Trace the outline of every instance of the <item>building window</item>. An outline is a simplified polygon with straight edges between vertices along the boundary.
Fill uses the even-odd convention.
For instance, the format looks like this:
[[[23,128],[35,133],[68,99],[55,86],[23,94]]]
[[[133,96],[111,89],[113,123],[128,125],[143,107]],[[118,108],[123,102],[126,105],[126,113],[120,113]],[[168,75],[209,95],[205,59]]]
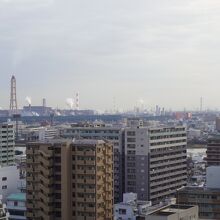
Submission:
[[[14,206],[18,206],[18,202],[16,201],[14,201]]]
[[[126,215],[126,209],[119,209],[119,214]]]
[[[2,181],[6,181],[7,179],[7,177],[2,177]]]
[[[7,189],[7,185],[3,185],[2,188],[3,189]]]

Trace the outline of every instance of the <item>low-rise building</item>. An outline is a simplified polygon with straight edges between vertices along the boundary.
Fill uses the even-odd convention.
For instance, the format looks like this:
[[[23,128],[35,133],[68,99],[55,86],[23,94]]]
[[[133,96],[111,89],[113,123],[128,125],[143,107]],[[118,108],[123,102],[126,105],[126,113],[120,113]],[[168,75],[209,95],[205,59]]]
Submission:
[[[123,202],[114,205],[114,220],[198,220],[198,206],[185,205],[175,204],[176,200],[174,199],[169,199],[156,205],[152,205],[150,201],[141,201],[137,200],[137,194],[135,193],[125,193],[123,196]]]
[[[138,201],[137,198],[137,194],[135,193],[127,193],[123,194],[123,202],[121,202],[117,204],[114,205],[114,219],[117,220],[136,220],[137,216],[146,214],[151,206],[151,202],[149,201]]]
[[[204,187],[186,187],[181,189],[177,191],[177,202],[180,204],[193,205],[197,205],[199,208],[199,215],[200,219],[212,219],[219,220],[220,218],[220,185],[219,176],[217,175],[220,171],[220,167],[218,166],[212,166],[207,168],[206,182],[206,186]]]
[[[219,220],[220,218],[220,189],[212,189],[201,187],[185,187],[185,188],[178,191],[177,196],[177,201],[179,204],[190,205],[197,205],[199,208],[199,218],[202,219],[212,219]]]
[[[173,204],[162,208],[153,212],[145,217],[146,218],[140,218],[138,219],[151,220],[198,220],[198,206],[182,205],[177,204]]]
[[[24,193],[12,193],[14,194],[10,194],[7,198],[7,209],[9,213],[9,220],[26,220],[26,194]]]

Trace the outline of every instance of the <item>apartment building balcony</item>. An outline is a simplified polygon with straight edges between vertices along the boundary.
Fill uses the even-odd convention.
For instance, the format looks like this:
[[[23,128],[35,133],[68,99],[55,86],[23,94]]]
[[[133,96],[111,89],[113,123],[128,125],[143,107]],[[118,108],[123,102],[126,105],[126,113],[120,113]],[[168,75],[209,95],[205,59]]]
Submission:
[[[180,153],[182,154],[170,155],[172,154],[168,155],[160,156],[156,157],[152,157],[150,158],[150,162],[162,161],[170,159],[182,159],[184,156],[186,159],[187,154],[185,153]]]
[[[168,195],[169,193],[169,189],[173,187],[173,188],[177,188],[183,186],[185,183],[186,185],[186,180],[182,180],[184,181],[180,181],[176,183],[170,184],[165,185],[167,186],[161,186],[157,187],[154,189],[150,189],[150,193],[154,193],[158,192],[158,194],[161,194],[160,191],[166,191],[165,196],[168,191]]]
[[[48,176],[40,174],[39,175],[38,177],[40,181],[41,180],[44,184],[52,184],[53,183],[53,179],[48,177]]]
[[[150,166],[151,170],[153,168],[163,167],[168,165],[172,165],[180,163],[186,163],[186,159],[178,159],[176,160],[164,162],[160,162],[153,164],[151,162]]]
[[[160,174],[168,171],[173,172],[174,172],[178,169],[186,169],[187,166],[185,162],[185,164],[178,165],[167,167],[162,166],[154,169],[152,169],[151,164],[150,167],[152,170],[150,170],[150,174],[157,174],[161,175]]]
[[[176,181],[177,182],[180,180],[186,180],[187,178],[187,174],[184,175],[179,177],[172,176],[171,175],[169,179],[163,180],[158,180],[157,182],[153,181],[155,182],[150,182],[150,187],[153,187],[158,186],[159,189],[160,187],[160,185],[165,184]]]
[[[150,176],[150,181],[158,180],[163,178],[170,177],[178,175],[187,175],[187,171],[185,170],[180,170],[182,171],[170,172],[166,174],[162,175],[159,175],[161,174],[151,177]],[[163,173],[162,171],[161,173]]]

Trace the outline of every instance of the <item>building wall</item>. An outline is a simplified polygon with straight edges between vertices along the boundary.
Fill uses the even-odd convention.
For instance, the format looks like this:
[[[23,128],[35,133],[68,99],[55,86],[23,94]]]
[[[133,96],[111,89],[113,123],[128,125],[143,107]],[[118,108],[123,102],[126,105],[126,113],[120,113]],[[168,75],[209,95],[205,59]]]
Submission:
[[[113,206],[114,202],[113,193],[113,146],[104,142],[101,142],[95,146],[86,143],[90,143],[91,142],[89,140],[85,142],[85,141],[73,143],[72,150],[72,166],[75,170],[75,176],[73,173],[72,180],[72,185],[75,185],[72,188],[72,205],[73,203],[75,208],[74,212],[73,219],[84,220],[86,216],[86,218],[90,219],[109,220],[113,219]]]
[[[0,170],[0,195],[3,195],[2,200],[5,204],[7,196],[12,193],[18,192],[20,190],[18,189],[19,183],[19,169],[16,167],[18,166],[9,166],[5,167],[1,167]]]
[[[129,128],[126,128],[125,131],[125,187],[125,192],[133,192],[137,193],[138,197],[138,199],[143,200],[149,200],[149,150],[148,133],[148,129],[146,128],[142,128],[133,127]]]
[[[165,198],[174,195],[176,192],[176,190],[186,185],[187,181],[187,164],[186,162],[187,154],[186,150],[187,144],[186,130],[185,127],[179,126],[175,127],[149,128],[150,156],[150,200],[154,203],[158,203]]]
[[[177,198],[177,203],[181,204],[190,205],[197,205],[199,208],[199,218],[202,219],[213,219],[217,220],[220,219],[220,211],[219,213],[220,207],[220,203],[219,205],[220,197],[220,190],[216,189],[211,189],[195,187],[187,187],[183,189],[178,191]]]
[[[91,140],[71,143],[71,141],[63,140],[53,140],[46,143],[30,143],[27,147],[27,219],[41,219],[50,220],[73,219],[82,220],[86,215],[88,220],[113,220],[113,206],[114,202],[113,197],[113,146],[103,141],[93,141]]]
[[[145,220],[198,220],[198,206],[197,208],[196,206],[185,210],[180,210],[173,214],[167,215],[169,216],[163,215],[159,215],[159,214],[154,215],[150,215],[146,216]]]
[[[216,135],[208,139],[207,151],[206,152],[207,156],[206,158],[207,162],[207,166],[219,166],[220,164],[220,136],[218,135]]]
[[[122,147],[123,129],[114,127],[98,127],[92,124],[90,127],[74,127],[68,128],[63,130],[61,136],[65,138],[73,138],[94,139],[102,139],[107,140],[113,143],[114,149],[114,201],[117,203],[121,201],[122,201],[123,188],[122,177]]]
[[[8,199],[7,202],[7,209],[10,214],[10,220],[26,220],[26,215],[25,217],[26,211],[26,204],[25,200],[21,201],[14,199]]]
[[[125,204],[115,204],[114,209],[114,216],[115,220],[128,220],[128,219],[132,220],[136,220],[136,215],[134,213],[132,206]]]
[[[206,172],[206,184],[207,188],[213,188],[215,189],[220,188],[220,180],[219,175],[216,175],[220,173],[220,166],[209,166],[211,167],[207,167]]]
[[[136,192],[139,200],[150,200],[154,203],[158,203],[165,198],[174,194],[178,188],[180,188],[186,184],[187,177],[186,152],[186,131],[184,127],[158,127],[154,128],[138,127],[125,128],[125,164],[124,162],[125,170],[125,192]]]

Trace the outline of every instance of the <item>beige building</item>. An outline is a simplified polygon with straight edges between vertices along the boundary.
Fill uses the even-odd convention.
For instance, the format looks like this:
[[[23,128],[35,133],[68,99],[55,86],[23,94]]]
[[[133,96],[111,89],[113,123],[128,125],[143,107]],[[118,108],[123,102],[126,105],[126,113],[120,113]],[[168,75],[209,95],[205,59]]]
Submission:
[[[158,210],[153,212],[145,217],[146,218],[141,218],[141,217],[138,219],[151,220],[198,220],[198,206],[194,206],[184,205],[174,204],[176,205],[170,205],[166,207],[164,207]]]
[[[94,123],[96,122],[89,124],[88,123],[84,123],[72,124],[71,126],[61,130],[61,136],[64,138],[78,138],[89,139],[106,140],[110,141],[113,145],[114,149],[114,199],[115,203],[122,201],[122,195],[123,191],[122,178],[123,177],[122,170],[122,154],[123,130],[121,127],[113,126],[109,126],[105,124],[99,123]]]
[[[42,143],[30,143],[27,147],[27,219],[61,220],[69,220],[73,219],[80,220],[113,220],[113,207],[114,201],[113,196],[113,146],[105,141],[91,140],[77,140],[72,142],[65,140],[55,140]]]

